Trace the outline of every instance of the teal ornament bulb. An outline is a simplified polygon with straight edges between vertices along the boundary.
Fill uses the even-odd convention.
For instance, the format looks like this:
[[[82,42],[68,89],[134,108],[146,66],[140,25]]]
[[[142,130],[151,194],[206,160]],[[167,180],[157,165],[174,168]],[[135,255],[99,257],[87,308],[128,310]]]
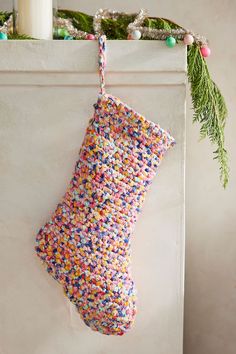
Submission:
[[[73,40],[74,39],[73,36],[66,36],[65,35],[64,40]]]
[[[166,45],[170,48],[174,47],[176,43],[176,39],[174,37],[170,36],[166,38]]]
[[[3,32],[0,32],[0,40],[7,40],[8,38],[7,34]]]

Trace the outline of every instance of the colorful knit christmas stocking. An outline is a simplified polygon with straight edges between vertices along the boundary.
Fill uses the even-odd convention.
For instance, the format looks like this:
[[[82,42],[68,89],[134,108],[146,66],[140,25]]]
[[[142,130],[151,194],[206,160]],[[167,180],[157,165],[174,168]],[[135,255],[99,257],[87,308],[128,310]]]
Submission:
[[[136,312],[136,292],[130,269],[130,237],[139,214],[148,188],[166,151],[174,144],[174,140],[167,131],[163,130],[160,126],[148,120],[115,97],[104,92],[105,39],[103,35],[99,40],[99,63],[101,83],[101,92],[97,101],[93,118],[90,120],[71,182],[68,189],[51,218],[38,233],[36,250],[37,254],[47,266],[47,271],[62,285],[67,296],[74,303],[87,326],[104,334],[122,335],[132,326]]]

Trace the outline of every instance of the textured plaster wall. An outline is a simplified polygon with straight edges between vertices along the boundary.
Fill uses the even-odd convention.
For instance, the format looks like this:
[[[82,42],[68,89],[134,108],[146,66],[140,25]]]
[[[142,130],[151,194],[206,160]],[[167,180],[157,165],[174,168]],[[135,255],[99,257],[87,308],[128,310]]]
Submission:
[[[221,187],[218,180],[218,165],[211,159],[213,147],[206,141],[198,142],[199,134],[199,127],[191,123],[192,115],[190,98],[188,102],[187,113],[187,137],[186,220],[187,224],[186,237],[186,282],[185,305],[185,329],[184,350],[185,354],[235,354],[236,340],[235,334],[236,322],[236,236],[235,200],[236,194],[236,145],[235,141],[236,121],[236,105],[235,96],[236,92],[235,73],[236,48],[234,44],[236,27],[235,22],[236,0],[210,0],[190,1],[184,0],[180,2],[168,0],[158,2],[153,0],[139,1],[101,0],[96,2],[89,0],[84,1],[60,0],[59,5],[92,13],[99,7],[105,7],[128,11],[135,11],[142,7],[148,8],[152,16],[161,16],[169,18],[208,37],[211,45],[212,55],[208,61],[210,70],[214,79],[220,87],[225,96],[229,111],[229,117],[226,129],[226,145],[230,153],[231,177],[229,185],[225,192]],[[0,0],[0,8],[7,9],[11,7],[11,1]]]

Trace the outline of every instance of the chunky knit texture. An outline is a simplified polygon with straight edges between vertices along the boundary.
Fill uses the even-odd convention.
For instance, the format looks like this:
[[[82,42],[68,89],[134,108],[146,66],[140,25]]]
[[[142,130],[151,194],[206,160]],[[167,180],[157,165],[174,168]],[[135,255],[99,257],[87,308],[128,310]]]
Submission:
[[[134,320],[136,312],[136,291],[131,273],[131,260],[130,247],[131,237],[135,223],[143,205],[145,195],[164,155],[168,148],[174,144],[174,140],[167,131],[163,130],[160,126],[148,120],[115,97],[107,94],[102,91],[95,106],[94,117],[90,121],[79,153],[79,157],[68,189],[49,221],[40,230],[37,236],[36,252],[47,267],[47,271],[62,285],[67,296],[74,303],[86,325],[99,332],[109,335],[123,335],[131,326]]]

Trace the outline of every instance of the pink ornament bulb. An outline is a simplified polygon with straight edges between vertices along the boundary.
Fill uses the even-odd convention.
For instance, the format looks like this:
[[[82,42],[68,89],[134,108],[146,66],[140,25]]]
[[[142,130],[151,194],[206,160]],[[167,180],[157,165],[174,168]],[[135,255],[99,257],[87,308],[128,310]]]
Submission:
[[[187,34],[185,35],[183,40],[186,45],[192,45],[194,41],[194,39],[192,35],[191,34]]]
[[[91,34],[87,34],[86,36],[86,40],[95,40],[96,39],[95,35]]]
[[[201,53],[203,57],[209,57],[211,53],[211,51],[209,47],[208,46],[204,46],[200,48]]]

